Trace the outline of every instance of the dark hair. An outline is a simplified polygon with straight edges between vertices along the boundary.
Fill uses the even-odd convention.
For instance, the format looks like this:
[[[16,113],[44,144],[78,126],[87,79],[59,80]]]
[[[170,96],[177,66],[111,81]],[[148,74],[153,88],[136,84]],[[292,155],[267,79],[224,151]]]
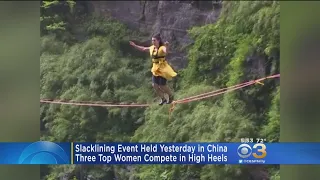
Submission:
[[[156,39],[159,41],[159,47],[164,45],[164,44],[161,38],[160,33],[157,34],[152,37]]]

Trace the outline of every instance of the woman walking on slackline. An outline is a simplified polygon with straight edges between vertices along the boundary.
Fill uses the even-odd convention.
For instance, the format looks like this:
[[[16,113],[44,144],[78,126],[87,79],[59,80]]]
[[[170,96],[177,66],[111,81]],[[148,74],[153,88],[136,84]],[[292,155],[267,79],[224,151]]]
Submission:
[[[166,84],[167,80],[171,80],[173,77],[177,76],[177,74],[167,62],[165,57],[166,57],[167,52],[168,42],[163,43],[159,33],[158,35],[153,36],[152,39],[152,45],[149,47],[145,47],[136,45],[134,42],[130,41],[130,45],[131,45],[141,51],[149,52],[152,59],[153,65],[151,71],[153,75],[152,76],[152,85],[154,89],[157,94],[161,99],[159,105],[163,105],[164,103],[169,104],[172,102],[174,97],[172,93]],[[165,97],[164,93],[168,94],[169,98],[167,101]]]

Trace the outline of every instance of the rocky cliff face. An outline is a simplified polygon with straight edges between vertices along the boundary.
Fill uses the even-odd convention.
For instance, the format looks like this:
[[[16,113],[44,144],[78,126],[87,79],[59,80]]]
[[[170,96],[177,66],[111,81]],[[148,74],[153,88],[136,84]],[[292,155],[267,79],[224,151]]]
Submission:
[[[151,44],[150,43],[151,36],[156,33],[161,33],[163,40],[170,42],[170,54],[168,54],[168,61],[177,69],[184,68],[187,63],[186,51],[185,49],[188,45],[192,44],[192,40],[188,37],[187,30],[193,27],[211,23],[215,23],[220,13],[221,5],[221,1],[90,1],[91,11],[99,15],[106,16],[110,16],[126,24],[129,28],[138,30],[147,36],[143,39],[135,39],[145,45]]]

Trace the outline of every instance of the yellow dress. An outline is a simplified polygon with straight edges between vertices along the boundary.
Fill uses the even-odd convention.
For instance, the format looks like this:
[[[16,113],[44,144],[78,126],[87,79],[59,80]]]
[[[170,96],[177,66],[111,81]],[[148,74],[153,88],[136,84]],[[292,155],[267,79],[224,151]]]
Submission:
[[[160,76],[168,80],[170,80],[174,77],[178,75],[177,74],[167,62],[165,58],[166,55],[162,48],[165,46],[162,46],[157,50],[153,44],[151,47],[150,45],[150,55],[152,59],[153,65],[151,71],[152,72],[154,76]]]

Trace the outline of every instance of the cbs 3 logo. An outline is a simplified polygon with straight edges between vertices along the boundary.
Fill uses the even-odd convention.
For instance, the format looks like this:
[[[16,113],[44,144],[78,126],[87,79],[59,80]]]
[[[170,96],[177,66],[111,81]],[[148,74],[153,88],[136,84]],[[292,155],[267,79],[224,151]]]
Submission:
[[[267,153],[265,144],[258,143],[260,144],[254,144],[252,148],[251,147],[250,145],[246,144],[241,144],[238,148],[237,150],[239,157],[244,158],[248,158],[252,154],[254,158],[261,159],[266,157]],[[260,153],[258,153],[254,152],[253,154],[253,150],[255,150]]]
[[[47,141],[40,141],[31,144],[27,147],[24,149],[19,158],[19,164],[68,164],[70,163],[69,159],[70,159],[67,154],[62,147],[55,143]]]

